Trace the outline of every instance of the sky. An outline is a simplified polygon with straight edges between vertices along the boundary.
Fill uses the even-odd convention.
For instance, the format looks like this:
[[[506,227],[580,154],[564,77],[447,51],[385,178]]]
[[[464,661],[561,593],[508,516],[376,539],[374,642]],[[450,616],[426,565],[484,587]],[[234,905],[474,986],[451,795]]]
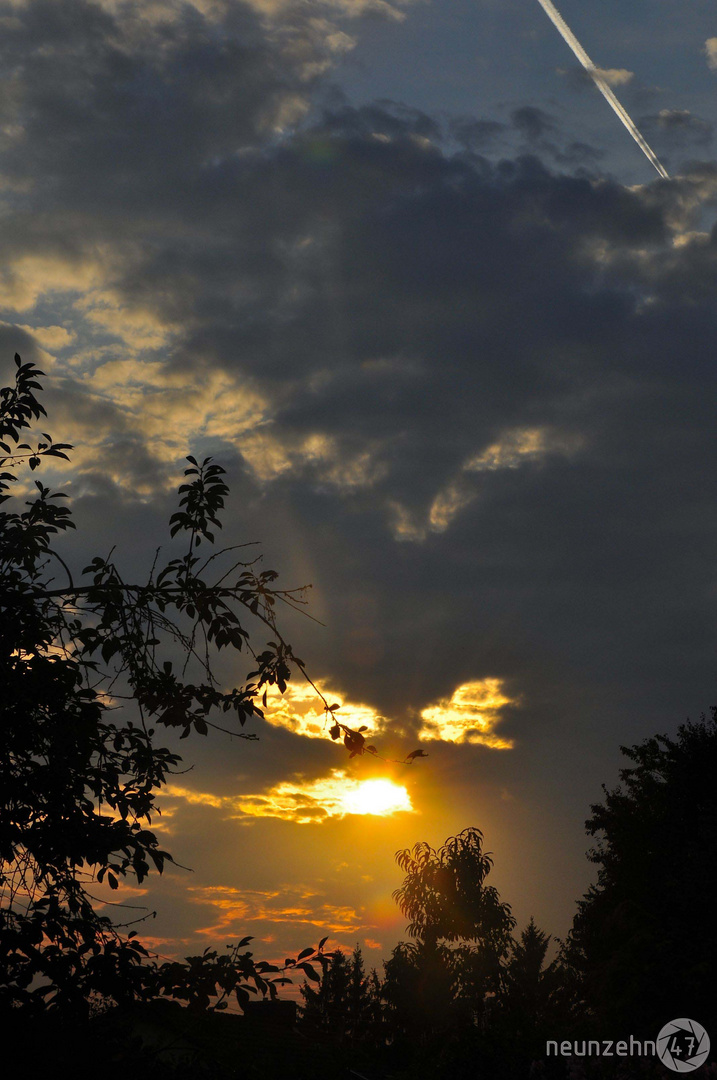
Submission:
[[[187,767],[163,792],[159,833],[181,865],[121,894],[120,919],[158,911],[141,929],[160,955],[188,955],[253,933],[257,957],[284,956],[329,935],[329,947],[362,945],[368,968],[380,963],[406,931],[390,893],[402,883],[394,852],[424,839],[435,846],[467,826],[481,827],[495,862],[491,880],[523,926],[532,914],[546,932],[563,937],[593,875],[584,823],[604,784],[617,784],[621,746],[676,727],[714,705],[717,505],[714,413],[717,268],[715,121],[717,14],[707,0],[561,0],[560,12],[670,176],[661,179],[535,0],[140,0],[0,0],[0,374],[8,382],[15,350],[46,371],[47,431],[75,447],[71,464],[43,474],[70,494],[78,533],[57,543],[74,568],[114,546],[128,574],[140,572],[167,537],[185,455],[211,456],[227,470],[226,543],[255,542],[285,587],[311,583],[309,619],[286,611],[285,635],[348,723],[365,724],[386,759],[423,747],[428,757],[407,765],[349,756],[327,736],[322,715],[300,679],[255,722],[256,744],[215,734],[181,743]],[[395,812],[370,814],[361,783],[383,778],[402,790]],[[227,685],[246,674],[242,657],[225,657],[220,668]]]

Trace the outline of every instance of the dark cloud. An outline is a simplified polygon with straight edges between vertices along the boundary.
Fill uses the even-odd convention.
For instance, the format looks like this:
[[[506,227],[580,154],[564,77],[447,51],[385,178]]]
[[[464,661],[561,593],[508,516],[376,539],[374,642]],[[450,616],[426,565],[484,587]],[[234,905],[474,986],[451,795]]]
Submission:
[[[318,125],[319,129],[323,126],[334,136],[341,135],[345,137],[362,138],[379,135],[389,138],[403,140],[419,138],[437,142],[443,142],[443,134],[441,126],[435,118],[429,116],[423,111],[386,99],[380,99],[373,103],[355,108],[344,102],[342,107],[325,110],[323,125]]]
[[[275,33],[264,29],[250,6],[219,2],[203,13],[188,3],[165,8],[133,2],[106,8],[86,0],[71,4],[33,0],[14,11],[0,43],[5,86],[2,171],[5,187],[16,194],[20,226],[6,234],[5,243],[32,251],[40,236],[45,250],[51,245],[79,259],[90,246],[109,238],[149,244],[156,230],[166,231],[169,221],[188,218],[202,200],[221,194],[225,184],[221,163],[266,142],[303,115],[311,87],[331,55],[330,26],[307,18],[295,20]]]
[[[567,142],[563,149],[557,151],[554,155],[556,161],[563,165],[575,167],[584,166],[593,166],[604,157],[604,152],[580,140],[572,140]]]
[[[562,131],[557,119],[541,109],[534,106],[523,106],[511,111],[511,126],[531,153],[539,155],[543,160],[554,162],[558,167],[574,169],[594,167],[603,155],[600,150],[579,139],[572,138],[566,133]]]
[[[712,140],[714,127],[712,123],[685,110],[673,109],[662,109],[659,113],[642,116],[637,125],[649,140],[656,135],[669,149],[681,149],[707,146]]]
[[[511,121],[514,127],[529,141],[534,142],[542,139],[556,129],[555,120],[542,110],[534,106],[525,105],[514,110],[511,114]]]
[[[8,376],[15,370],[10,362],[17,351],[22,355],[23,360],[32,362],[39,367],[42,361],[42,353],[37,342],[31,334],[17,326],[0,322],[0,354],[3,360],[3,368],[7,367]]]
[[[452,135],[460,145],[469,150],[480,152],[492,147],[500,142],[507,128],[506,124],[490,119],[478,119],[468,116],[451,118],[449,126]]]

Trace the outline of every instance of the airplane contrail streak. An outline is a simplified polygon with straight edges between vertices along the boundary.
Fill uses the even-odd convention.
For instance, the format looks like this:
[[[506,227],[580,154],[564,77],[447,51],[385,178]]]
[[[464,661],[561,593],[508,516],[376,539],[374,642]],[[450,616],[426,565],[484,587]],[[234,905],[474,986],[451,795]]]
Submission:
[[[550,0],[538,0],[542,7],[574,54],[593,79],[594,83],[606,99],[633,138],[661,177],[669,180],[669,175],[639,131],[629,115],[617,98],[609,85],[600,73]]]

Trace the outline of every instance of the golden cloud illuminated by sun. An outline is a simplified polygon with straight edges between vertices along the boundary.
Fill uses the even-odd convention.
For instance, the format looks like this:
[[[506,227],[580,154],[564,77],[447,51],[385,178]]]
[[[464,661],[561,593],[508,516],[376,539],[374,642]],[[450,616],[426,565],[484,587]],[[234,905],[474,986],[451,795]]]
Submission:
[[[421,717],[423,722],[418,736],[421,741],[437,740],[460,743],[479,743],[495,749],[511,749],[515,740],[502,738],[494,733],[494,729],[501,719],[500,712],[502,708],[516,702],[504,693],[502,680],[493,677],[463,684],[456,689],[450,699],[442,699],[436,704],[422,710]]]
[[[517,427],[503,431],[497,441],[465,460],[456,475],[435,494],[425,519],[393,500],[386,503],[392,519],[392,530],[396,541],[423,542],[429,532],[441,533],[446,531],[460,513],[480,497],[480,485],[476,484],[475,474],[491,473],[517,469],[524,465],[544,463],[552,457],[570,457],[579,451],[583,444],[580,436],[547,426],[540,428]]]
[[[299,735],[311,738],[326,738],[332,721],[325,714],[322,702],[311,685],[289,683],[283,696],[275,688],[268,691],[267,706],[264,710],[265,718],[272,725],[285,728]],[[325,686],[317,684],[329,704],[339,703],[340,707],[337,715],[341,722],[355,729],[365,726],[368,730],[366,734],[371,737],[385,725],[384,719],[369,706],[347,701]]]
[[[344,770],[332,770],[330,776],[309,782],[283,781],[260,795],[239,796],[236,807],[245,815],[277,817],[303,824],[351,814],[366,814],[385,815],[413,809],[406,789],[387,780],[362,782],[348,776]]]
[[[538,428],[518,428],[505,432],[500,440],[466,462],[463,467],[465,471],[492,471],[502,469],[514,469],[528,460],[538,458],[544,455],[548,447],[546,432]]]
[[[328,776],[309,781],[301,779],[281,782],[262,792],[243,795],[222,796],[194,791],[169,784],[164,791],[165,796],[228,811],[227,817],[274,817],[300,824],[317,823],[333,818],[342,818],[349,814],[386,816],[399,812],[413,811],[411,800],[405,788],[387,779],[358,780],[349,776],[344,770],[334,769]]]
[[[221,936],[243,936],[249,923],[269,924],[276,931],[283,925],[294,927],[315,927],[324,932],[357,934],[366,929],[376,929],[363,909],[334,903],[323,893],[297,885],[282,883],[279,888],[270,890],[240,889],[228,886],[188,886],[189,901],[209,909],[211,913],[208,923],[196,932],[214,941]],[[268,932],[261,935],[263,942],[274,940],[276,933]]]

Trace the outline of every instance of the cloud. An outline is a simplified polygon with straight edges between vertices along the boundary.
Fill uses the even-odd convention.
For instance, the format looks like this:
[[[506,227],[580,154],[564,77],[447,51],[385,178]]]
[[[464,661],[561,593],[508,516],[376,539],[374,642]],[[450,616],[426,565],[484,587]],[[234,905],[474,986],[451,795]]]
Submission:
[[[84,149],[72,158],[37,159],[33,176],[56,170],[55,196],[62,210],[32,242],[60,250],[71,242],[76,250],[50,274],[47,253],[13,255],[11,229],[7,264],[23,282],[23,303],[36,301],[62,284],[72,298],[78,344],[64,393],[81,402],[88,424],[72,440],[93,449],[78,465],[108,471],[113,483],[148,491],[148,482],[170,483],[170,465],[193,438],[212,438],[238,452],[258,485],[297,484],[344,500],[374,497],[395,534],[423,536],[426,528],[441,530],[473,501],[460,459],[449,465],[450,479],[422,468],[426,491],[416,518],[416,482],[407,500],[404,472],[430,450],[416,429],[406,429],[399,403],[432,398],[441,416],[453,391],[436,383],[436,356],[455,353],[461,339],[478,342],[490,286],[478,268],[494,257],[500,283],[501,235],[531,214],[550,220],[548,177],[495,182],[438,153],[440,134],[436,120],[392,103],[334,111],[312,130],[272,147],[261,115],[259,85],[276,78],[276,46],[246,14],[233,16],[219,6],[169,25],[159,7],[151,19],[132,6],[97,9],[89,5],[78,34],[59,18],[49,26],[53,45],[28,94],[39,94],[25,153],[10,162],[18,172],[45,149],[59,102],[39,92],[43,80],[63,85],[67,141]],[[215,65],[204,23],[225,24],[229,53],[246,54],[251,63],[231,67],[223,54]],[[530,138],[556,131],[553,119],[527,107],[513,118]],[[93,34],[95,46],[83,85],[60,76],[88,48]],[[299,93],[304,66],[281,53],[284,85]],[[450,220],[451,191],[459,190],[479,217]],[[129,127],[138,84],[156,110]],[[124,84],[110,77],[119,40],[130,59]],[[610,229],[598,189],[581,200]],[[122,184],[104,162],[120,159],[137,173]],[[189,80],[171,100],[163,90],[187,63]],[[424,235],[435,213],[447,215],[443,238]],[[475,232],[485,200],[485,214],[496,212],[494,230]],[[475,264],[464,242],[471,236],[484,254]],[[509,335],[501,348],[517,357],[522,346]],[[29,35],[17,41],[27,61],[34,52]],[[393,195],[412,191],[389,208],[385,231],[380,223]],[[82,123],[73,127],[71,104],[82,110]],[[116,140],[98,157],[96,139]],[[245,108],[228,113],[227,100],[243,100]],[[169,154],[163,140],[170,137],[180,146]],[[137,243],[150,230],[152,244]],[[526,251],[526,270],[536,257]]]
[[[600,160],[602,153],[599,149],[569,135],[555,117],[536,106],[524,105],[511,111],[511,125],[513,129],[529,148],[532,153],[536,153],[546,160],[552,160],[562,167],[590,167]],[[466,134],[463,138],[464,145],[472,149],[481,149],[488,154],[492,144],[486,139],[481,146],[466,139],[471,127],[465,125],[458,131],[465,130]],[[505,146],[506,139],[501,139],[498,145]],[[494,136],[497,143],[499,133],[495,131]],[[587,74],[581,67],[579,70],[583,75]]]
[[[717,70],[717,37],[707,38],[704,47],[704,51],[707,58],[707,64],[711,70]]]
[[[579,445],[581,440],[539,428],[520,428],[503,433],[499,440],[466,462],[463,467],[465,471],[473,472],[492,471],[506,468],[515,469],[526,463],[543,460],[549,453],[568,453]]]
[[[468,116],[451,118],[449,125],[452,136],[461,144],[468,149],[480,152],[492,147],[499,143],[507,130],[507,125],[492,119],[478,119]]]
[[[581,447],[582,439],[580,435],[538,428],[519,428],[502,433],[497,441],[465,461],[456,477],[436,494],[429,508],[425,525],[416,521],[404,507],[397,503],[392,504],[394,535],[398,540],[420,542],[425,540],[429,532],[437,533],[446,532],[456,517],[480,495],[480,489],[470,474],[498,471],[504,469],[515,469],[527,464],[544,462],[549,456],[558,454],[570,457]]]
[[[616,87],[624,86],[630,83],[634,77],[634,73],[626,69],[604,69],[596,66],[595,72],[602,80],[612,87]]]
[[[435,704],[421,710],[422,724],[417,735],[421,741],[437,741],[480,744],[493,749],[513,749],[514,741],[495,734],[494,729],[501,719],[501,709],[517,703],[505,694],[502,680],[494,678],[485,678],[466,683],[456,688],[450,698],[440,700]]]
[[[20,312],[31,310],[42,295],[47,293],[76,294],[90,288],[100,279],[102,272],[99,262],[91,257],[81,254],[65,257],[60,253],[30,254],[19,252],[4,266],[0,276],[0,306],[13,311]]]
[[[91,109],[86,123],[75,124],[68,106],[64,130],[90,171],[79,176],[72,158],[43,158],[56,102],[40,96],[28,136],[39,176],[56,169],[52,198],[43,186],[19,202],[2,235],[12,266],[22,255],[21,233],[35,205],[44,207],[44,229],[29,233],[37,268],[63,252],[62,267],[90,267],[58,293],[64,270],[53,271],[46,297],[38,275],[31,292],[67,310],[75,343],[59,356],[50,402],[55,429],[75,444],[76,490],[95,493],[94,520],[109,520],[115,498],[165,499],[185,453],[206,450],[233,469],[228,525],[241,537],[266,539],[283,558],[310,567],[298,580],[314,580],[332,631],[300,629],[351,701],[361,703],[376,716],[403,716],[437,698],[444,675],[457,685],[470,677],[442,642],[468,635],[472,649],[487,649],[491,632],[473,617],[490,594],[490,616],[502,645],[495,675],[541,681],[530,655],[563,624],[555,578],[577,597],[593,573],[578,562],[589,535],[580,491],[589,488],[602,531],[618,512],[609,495],[616,460],[629,461],[637,491],[644,491],[654,454],[649,417],[667,386],[689,378],[690,366],[674,368],[695,317],[709,323],[712,246],[672,242],[695,232],[716,188],[706,165],[667,187],[628,190],[605,177],[553,172],[535,154],[494,162],[442,150],[438,121],[392,105],[328,110],[306,129],[275,142],[252,111],[255,91],[222,63],[215,72],[202,32],[181,25],[162,50],[131,49],[133,78],[150,87],[179,68],[181,49],[195,58],[196,99],[173,98],[182,155],[174,157],[140,125],[127,125],[133,97],[101,99],[118,121],[102,137],[130,139],[123,161],[138,172],[123,185],[105,164],[121,154],[118,142],[104,158],[95,154],[94,108],[106,75],[96,59],[76,105]],[[247,34],[260,78],[270,78],[277,57],[250,19]],[[690,443],[675,415],[659,427],[678,458]],[[236,101],[246,101],[246,137],[223,107],[224,78]],[[565,146],[557,119],[531,116],[536,131]],[[432,641],[436,664],[417,664],[417,641]],[[631,452],[638,431],[652,448],[643,461]],[[37,310],[21,326],[60,325]],[[67,35],[55,45],[54,66],[70,47]],[[210,112],[216,137],[209,148],[205,121]],[[622,611],[615,592],[602,613]],[[232,50],[240,49],[241,27],[233,26]],[[99,28],[99,56],[111,57]],[[648,393],[647,384],[665,378],[665,387]],[[29,93],[39,95],[42,69]],[[645,523],[658,512],[643,505]]]
[[[458,477],[436,495],[429,510],[428,525],[432,532],[443,532],[450,526],[456,516],[478,496],[478,492],[465,475],[472,473],[493,472],[503,469],[515,469],[529,463],[536,463],[546,459],[548,455],[557,453],[568,454],[580,445],[580,437],[568,437],[541,429],[517,429],[503,434],[499,440],[465,462]]]
[[[317,824],[332,818],[342,818],[348,815],[385,815],[414,810],[405,788],[385,780],[370,779],[361,781],[348,775],[344,770],[334,768],[328,776],[310,780],[302,778],[279,782],[263,792],[228,796],[199,792],[173,784],[167,785],[163,797],[182,800],[191,805],[202,805],[228,812],[230,817],[276,818],[301,824]]]
[[[662,109],[658,113],[642,117],[639,122],[639,127],[652,137],[656,135],[666,144],[675,149],[691,146],[705,147],[711,142],[713,134],[713,124],[687,110],[671,109]]]
[[[372,487],[386,471],[380,459],[380,445],[369,446],[357,452],[342,446],[340,439],[316,432],[298,438],[284,437],[278,432],[265,429],[251,432],[237,443],[243,458],[260,484],[270,483],[284,474],[302,474],[313,479],[318,484],[343,491]]]
[[[596,66],[594,70],[596,75],[611,87],[623,87],[629,85],[634,80],[634,72],[623,68],[618,69],[612,68],[607,69]],[[565,69],[559,69],[559,73],[567,78],[571,86],[577,89],[582,89],[588,87],[594,87],[594,80],[591,72],[582,66],[576,66]]]
[[[31,334],[44,349],[51,350],[61,350],[69,347],[75,339],[75,333],[61,326],[31,326],[18,324],[18,328]]]
[[[317,739],[326,739],[332,720],[326,714],[322,703],[313,687],[307,684],[289,683],[283,696],[273,689],[269,690],[264,715],[268,723],[285,729],[301,736]],[[369,740],[386,726],[386,719],[369,706],[350,702],[320,682],[316,685],[330,705],[339,704],[337,715],[343,723],[355,729],[367,728],[366,736]]]
[[[333,934],[344,933],[354,934],[373,927],[367,920],[365,913],[349,906],[332,904],[321,892],[284,882],[279,888],[270,890],[256,890],[217,885],[189,887],[188,891],[191,903],[209,908],[215,918],[210,924],[202,926],[197,932],[213,941],[224,936],[244,936],[253,923],[264,923],[277,926],[284,924],[300,929],[310,927]]]
[[[412,0],[401,0],[397,3],[390,3],[385,0],[319,0],[309,5],[309,9],[316,12],[326,11],[333,12],[350,19],[355,19],[367,14],[380,16],[390,21],[401,22],[406,18],[405,14],[401,9],[409,4]],[[248,0],[249,5],[262,15],[271,19],[283,20],[295,10],[295,0]]]
[[[511,121],[514,127],[526,138],[532,142],[536,141],[551,133],[556,129],[556,125],[552,117],[539,108],[525,105],[515,109],[511,115]]]

